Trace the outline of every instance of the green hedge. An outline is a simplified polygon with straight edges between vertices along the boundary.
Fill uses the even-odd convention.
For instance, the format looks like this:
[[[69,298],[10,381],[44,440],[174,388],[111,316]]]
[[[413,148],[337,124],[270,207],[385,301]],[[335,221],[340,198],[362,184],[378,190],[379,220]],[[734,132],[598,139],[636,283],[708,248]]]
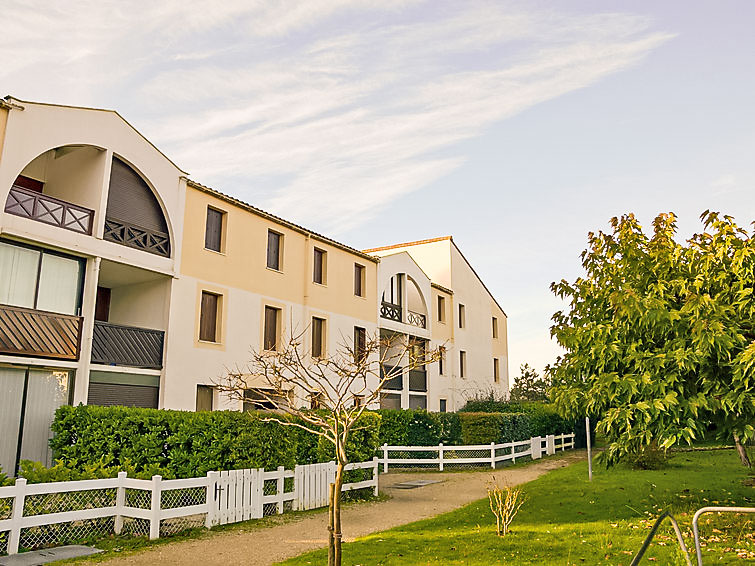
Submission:
[[[320,438],[299,428],[263,420],[265,415],[226,411],[194,412],[118,407],[80,406],[59,408],[52,425],[54,436],[51,443],[55,459],[60,461],[65,468],[80,472],[92,466],[109,470],[119,468],[128,469],[135,474],[158,473],[167,478],[197,477],[213,470],[252,468],[276,469],[279,465],[291,469],[296,465],[328,460],[331,452]],[[352,433],[347,451],[352,462],[371,459],[378,445],[379,415],[364,415],[358,430]]]

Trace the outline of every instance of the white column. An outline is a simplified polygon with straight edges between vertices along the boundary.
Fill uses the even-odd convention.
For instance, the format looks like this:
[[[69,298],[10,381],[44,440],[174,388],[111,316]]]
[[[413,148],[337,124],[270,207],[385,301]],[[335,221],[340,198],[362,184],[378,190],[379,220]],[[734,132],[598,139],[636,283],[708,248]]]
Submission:
[[[81,403],[86,404],[88,397],[89,375],[91,360],[95,306],[101,261],[101,257],[95,257],[87,260],[85,270],[85,278],[81,314],[83,318],[82,322],[80,355],[75,378],[73,405]]]

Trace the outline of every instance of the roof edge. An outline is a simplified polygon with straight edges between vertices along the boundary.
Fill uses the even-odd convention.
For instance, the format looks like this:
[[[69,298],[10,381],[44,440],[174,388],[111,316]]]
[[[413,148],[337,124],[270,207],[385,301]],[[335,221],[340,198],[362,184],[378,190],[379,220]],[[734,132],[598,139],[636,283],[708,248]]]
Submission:
[[[503,313],[506,318],[508,318],[507,314],[490,290],[488,288],[485,283],[465,256],[453,240],[451,240],[452,245],[458,252],[461,257],[465,262],[493,301]]]
[[[431,243],[448,240],[453,241],[452,236],[448,235],[449,236],[444,236],[408,242],[361,250],[365,253],[370,253],[400,248],[426,244]]]
[[[454,294],[453,290],[447,288],[437,283],[431,282],[431,287],[444,292],[448,294],[452,295]]]

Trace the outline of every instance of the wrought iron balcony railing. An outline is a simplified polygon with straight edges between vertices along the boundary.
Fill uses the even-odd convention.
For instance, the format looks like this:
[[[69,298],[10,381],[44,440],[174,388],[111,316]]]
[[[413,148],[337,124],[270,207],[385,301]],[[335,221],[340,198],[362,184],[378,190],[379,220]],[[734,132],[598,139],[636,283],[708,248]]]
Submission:
[[[92,231],[94,211],[36,191],[17,186],[13,186],[10,191],[5,206],[5,212],[80,233],[91,235]]]
[[[383,301],[381,305],[380,313],[381,317],[399,322],[402,322],[402,306]]]
[[[125,366],[154,369],[161,369],[163,364],[164,331],[162,331],[95,321],[94,328],[92,351],[92,362],[107,365]]]
[[[165,233],[151,230],[132,224],[115,219],[111,217],[106,217],[104,235],[104,239],[110,241],[129,247],[146,251],[158,255],[166,257],[170,257],[170,244],[169,235]]]
[[[13,354],[71,360],[78,360],[80,351],[81,329],[81,317],[12,306],[0,305],[0,353]]]
[[[414,326],[421,328],[426,328],[426,315],[409,310],[407,312],[407,323]]]

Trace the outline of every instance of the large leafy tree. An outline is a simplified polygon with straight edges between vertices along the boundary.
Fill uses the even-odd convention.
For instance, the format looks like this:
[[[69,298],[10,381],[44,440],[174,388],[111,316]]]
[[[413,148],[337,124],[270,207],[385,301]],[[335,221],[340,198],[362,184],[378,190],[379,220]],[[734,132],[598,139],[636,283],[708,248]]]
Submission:
[[[632,213],[612,220],[610,232],[589,233],[587,249],[581,255],[585,274],[571,283],[563,280],[550,286],[555,294],[568,301],[568,308],[553,315],[552,334],[566,351],[548,371],[553,382],[550,396],[564,416],[575,417],[587,414],[598,419],[597,430],[609,440],[603,457],[608,464],[696,440],[712,423],[720,435],[736,441],[743,463],[750,464],[742,444],[755,436],[755,237],[736,225],[732,218],[707,211],[701,217],[705,229],[683,244],[676,241],[676,220],[674,214],[660,214],[654,221],[652,235],[646,235]]]

